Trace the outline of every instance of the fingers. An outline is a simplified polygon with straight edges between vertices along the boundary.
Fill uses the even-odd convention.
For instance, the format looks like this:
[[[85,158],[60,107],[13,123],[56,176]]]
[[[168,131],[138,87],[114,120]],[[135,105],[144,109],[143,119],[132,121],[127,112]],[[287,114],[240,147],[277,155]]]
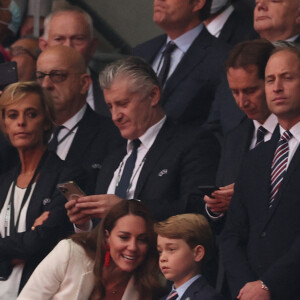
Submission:
[[[35,228],[35,227],[43,225],[43,224],[48,218],[50,214],[50,212],[48,211],[44,211],[46,212],[42,213],[42,215],[35,220],[34,223],[32,227]]]

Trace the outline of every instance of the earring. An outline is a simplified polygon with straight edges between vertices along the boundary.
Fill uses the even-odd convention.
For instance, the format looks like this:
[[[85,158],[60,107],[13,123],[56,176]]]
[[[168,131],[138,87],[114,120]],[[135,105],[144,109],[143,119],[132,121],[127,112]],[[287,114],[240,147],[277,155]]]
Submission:
[[[105,255],[105,259],[104,263],[105,267],[109,267],[110,261],[110,248],[108,244],[105,245],[106,250]]]

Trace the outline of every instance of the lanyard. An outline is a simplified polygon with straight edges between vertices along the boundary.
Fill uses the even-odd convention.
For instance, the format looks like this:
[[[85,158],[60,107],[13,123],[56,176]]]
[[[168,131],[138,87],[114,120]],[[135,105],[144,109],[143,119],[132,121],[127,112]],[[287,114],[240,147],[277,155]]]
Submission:
[[[62,137],[57,143],[57,146],[61,144],[62,142],[66,140],[66,138],[70,136],[71,132],[72,134],[74,130],[78,127],[80,122],[81,122],[82,119],[74,125],[69,131],[69,132]],[[67,129],[67,128],[63,126],[63,127]]]
[[[21,212],[31,192],[32,186],[36,178],[40,171],[43,164],[48,156],[48,151],[46,150],[41,158],[33,176],[30,181],[29,185],[27,187],[21,203],[21,204],[17,218],[16,223],[14,222],[15,218],[14,203],[14,199],[15,189],[17,178],[13,181],[13,184],[10,196],[9,202],[5,216],[5,236],[9,235],[8,234],[8,219],[10,214],[10,225],[9,223],[10,235],[11,235],[17,232],[17,230],[19,223]]]

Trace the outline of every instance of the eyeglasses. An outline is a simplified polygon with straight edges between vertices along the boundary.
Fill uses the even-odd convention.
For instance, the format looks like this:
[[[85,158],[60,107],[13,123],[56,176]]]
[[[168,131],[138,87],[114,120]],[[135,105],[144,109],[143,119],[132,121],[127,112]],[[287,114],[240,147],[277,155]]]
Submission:
[[[23,55],[28,55],[34,59],[34,60],[38,59],[36,58],[38,57],[33,54],[27,49],[21,46],[14,46],[9,48],[9,52],[11,57]]]
[[[53,70],[49,72],[51,73],[46,73],[38,71],[36,73],[36,77],[37,81],[41,83],[47,75],[50,79],[53,83],[60,83],[66,80],[68,73],[64,71]]]

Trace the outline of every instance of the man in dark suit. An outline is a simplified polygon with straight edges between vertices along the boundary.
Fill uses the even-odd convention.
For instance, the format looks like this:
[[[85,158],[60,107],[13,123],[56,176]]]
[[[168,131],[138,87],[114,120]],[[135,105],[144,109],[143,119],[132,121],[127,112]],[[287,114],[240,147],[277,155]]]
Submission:
[[[49,47],[40,54],[37,63],[37,79],[40,84],[50,92],[53,98],[55,108],[57,129],[54,133],[49,145],[50,148],[57,153],[60,158],[72,164],[81,164],[95,179],[97,173],[101,166],[104,159],[113,149],[120,144],[121,140],[120,134],[110,119],[100,116],[93,111],[86,102],[86,96],[91,81],[90,76],[86,73],[85,62],[79,52],[70,47],[58,45],[58,46]]]
[[[298,282],[300,266],[299,249],[300,249],[299,220],[298,212],[300,208],[298,197],[300,190],[299,182],[300,170],[299,130],[300,126],[300,70],[299,49],[289,45],[285,45],[274,50],[267,64],[265,74],[265,88],[267,101],[269,108],[278,118],[279,126],[274,133],[272,139],[249,152],[244,162],[239,176],[235,186],[235,192],[228,211],[226,223],[221,242],[221,248],[232,296],[242,300],[247,299],[256,299],[260,300],[271,299],[300,299],[300,291]]]
[[[190,201],[190,195],[197,191],[197,184],[210,184],[214,181],[219,152],[219,145],[212,135],[203,128],[191,127],[179,127],[165,116],[159,103],[160,99],[160,89],[158,80],[151,66],[139,58],[131,57],[117,61],[107,67],[100,76],[100,83],[103,90],[106,102],[112,114],[113,121],[120,131],[122,137],[128,140],[127,147],[120,148],[107,159],[99,173],[96,189],[96,195],[83,197],[76,201],[69,201],[66,206],[71,221],[82,228],[88,229],[90,217],[101,217],[113,205],[123,199],[135,198],[143,201],[150,210],[154,218],[161,220],[175,214],[191,211],[199,212],[203,210],[203,204],[199,198]]]
[[[238,108],[246,114],[241,123],[228,133],[225,137],[223,145],[221,158],[218,170],[216,184],[221,189],[214,192],[211,197],[207,196],[204,197],[208,209],[208,213],[212,219],[219,219],[223,213],[227,211],[234,189],[234,183],[237,177],[243,160],[247,152],[263,142],[270,140],[277,123],[277,119],[275,115],[271,114],[267,106],[265,95],[264,76],[265,67],[267,63],[269,56],[274,47],[271,43],[265,40],[254,40],[240,43],[233,48],[225,64],[229,86],[236,101]]]
[[[225,75],[223,68],[223,62],[228,53],[229,47],[209,34],[202,22],[208,17],[211,3],[211,0],[201,1],[192,1],[188,0],[176,1],[168,1],[154,0],[154,14],[153,18],[155,23],[167,33],[154,38],[139,45],[133,50],[133,54],[143,58],[152,65],[159,78],[164,70],[165,62],[168,61],[166,53],[167,46],[170,43],[176,45],[171,54],[170,63],[165,75],[165,80],[161,81],[163,89],[162,100],[162,105],[166,114],[170,119],[181,122],[192,122],[203,123],[207,118],[210,110],[211,104],[215,98],[215,92],[218,86],[222,84],[222,79]]]
[[[286,40],[295,42],[300,43],[300,5],[299,1],[293,0],[271,1],[273,0],[257,0],[254,10],[254,28],[261,38],[264,38],[272,42],[280,40]]]
[[[210,33],[219,39],[231,45],[234,45],[240,42],[247,40],[253,39],[258,37],[258,34],[254,31],[253,24],[253,11],[239,1],[231,0],[222,0],[224,1],[213,0],[209,18],[204,21],[204,23]]]
[[[68,7],[57,10],[47,16],[44,22],[44,34],[40,38],[39,44],[42,51],[46,49],[48,46],[59,45],[63,45],[75,48],[78,51],[82,54],[87,65],[91,59],[97,47],[97,40],[93,35],[93,22],[89,14],[77,7],[73,6],[68,6]],[[100,88],[98,78],[98,72],[89,67],[87,71],[91,76],[92,82],[89,88],[87,98],[87,102],[93,110],[94,110],[99,114],[107,117],[111,117],[105,104],[102,91]]]

